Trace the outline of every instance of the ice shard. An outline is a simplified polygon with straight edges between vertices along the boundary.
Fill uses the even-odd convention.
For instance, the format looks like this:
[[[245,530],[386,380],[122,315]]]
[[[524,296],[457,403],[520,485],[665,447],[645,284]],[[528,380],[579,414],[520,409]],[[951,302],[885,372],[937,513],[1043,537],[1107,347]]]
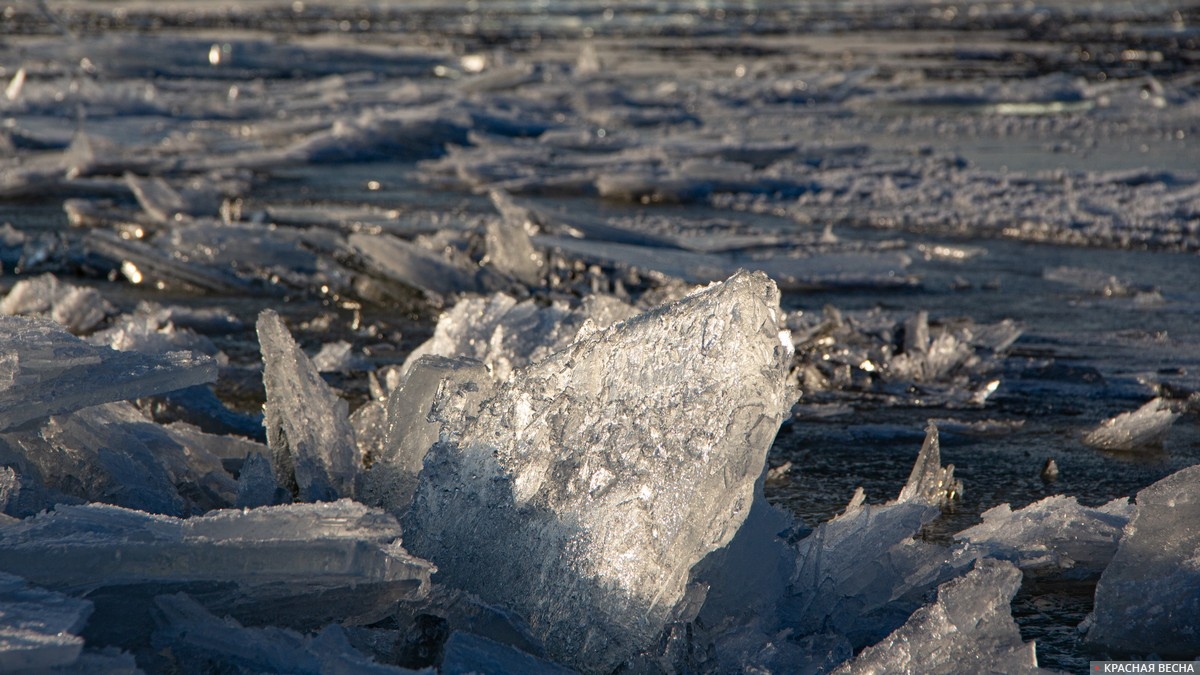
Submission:
[[[120,352],[104,347],[93,346],[69,334],[58,324],[45,320],[0,316],[0,341],[7,346],[8,352],[0,357],[0,430],[11,429],[26,422],[103,403],[152,395],[215,381],[218,373],[213,359],[182,352],[172,352],[159,356]]]
[[[1098,575],[1107,567],[1115,554],[1125,526],[1132,515],[1133,509],[1126,499],[1118,499],[1098,508],[1080,506],[1074,497],[1055,495],[1015,511],[1007,504],[1002,504],[982,513],[983,522],[956,534],[955,539],[966,542],[982,556],[1012,561],[1023,570],[1039,572],[1070,570],[1072,575]]]
[[[392,516],[347,500],[337,502],[219,511],[186,520],[104,505],[63,506],[0,529],[0,570],[21,576],[38,585],[67,592],[89,592],[100,612],[102,602],[132,608],[168,587],[189,591],[211,611],[229,614],[246,623],[314,627],[334,620],[367,624],[385,616],[399,599],[419,599],[427,593],[432,565],[408,554],[399,542],[400,527]]]
[[[248,629],[235,620],[217,618],[189,596],[179,593],[155,597],[157,627],[152,638],[152,644],[164,658],[171,659],[169,671],[198,674],[215,672],[286,673],[297,675],[324,675],[328,673],[360,673],[364,675],[401,675],[415,671],[377,663],[351,646],[341,626],[331,625],[314,636],[305,636],[293,630],[272,626]]]
[[[1200,615],[1200,570],[1195,562],[1200,559],[1200,532],[1195,525],[1200,519],[1200,466],[1193,466],[1177,472],[1140,491],[1136,498],[1136,508],[1111,562],[1104,571],[1096,588],[1094,620],[1085,641],[1118,653],[1157,654],[1165,658],[1193,658],[1200,650],[1200,635],[1195,618]]]
[[[74,664],[80,656],[85,641],[77,635],[92,612],[92,603],[86,600],[72,598],[55,592],[30,587],[23,578],[0,572],[0,672],[43,672],[49,669]]]
[[[401,515],[408,508],[417,484],[417,478],[422,469],[426,453],[438,441],[443,425],[438,421],[452,415],[475,418],[479,413],[480,403],[492,393],[492,379],[483,364],[468,358],[452,359],[435,356],[424,356],[410,367],[401,386],[390,394],[387,403],[384,436],[381,449],[364,478],[363,499],[368,503]]]
[[[962,481],[954,479],[954,464],[942,467],[940,457],[940,443],[937,426],[931,422],[926,431],[926,437],[906,484],[897,498],[897,502],[911,502],[943,505],[961,496],[963,489]]]
[[[525,675],[568,675],[579,672],[541,659],[513,648],[470,633],[456,631],[451,634],[444,647],[444,655],[440,670],[441,675],[468,675],[474,673],[521,673]]]
[[[782,324],[777,288],[761,273],[741,273],[670,304],[591,335],[517,374],[483,402],[477,417],[444,414],[438,443],[430,448],[406,524],[406,541],[413,551],[434,561],[445,581],[522,614],[554,659],[588,671],[607,672],[652,644],[683,598],[691,567],[709,552],[728,543],[746,516],[767,450],[794,395],[785,381],[792,343]]]
[[[1008,606],[1021,584],[1022,574],[1016,567],[1005,561],[982,560],[964,576],[939,586],[936,602],[915,612],[905,624],[879,643],[864,650],[853,660],[834,672],[838,675],[849,675],[874,673],[953,674],[966,672],[1019,673],[1049,672],[1038,669],[1034,642],[1024,643]]]
[[[264,362],[264,378],[267,400],[264,408],[268,442],[275,471],[280,484],[294,492],[301,501],[324,501],[354,496],[362,465],[353,430],[349,422],[348,404],[337,396],[321,378],[312,362],[297,345],[279,315],[271,310],[264,310],[259,317],[257,329]]]
[[[1155,398],[1134,411],[1122,413],[1101,423],[1101,425],[1086,434],[1083,440],[1085,444],[1102,450],[1123,451],[1134,451],[1154,447],[1161,447],[1170,427],[1180,415],[1162,398]]]
[[[844,513],[820,525],[811,535],[796,543],[795,563],[781,611],[787,625],[794,627],[801,635],[833,633],[847,636],[856,649],[875,642],[902,624],[922,603],[927,591],[960,573],[974,556],[915,539],[918,530],[940,513],[940,506],[962,490],[960,482],[953,480],[953,466],[942,468],[936,427],[931,425],[912,471],[897,500],[881,505],[866,505],[860,488]]]

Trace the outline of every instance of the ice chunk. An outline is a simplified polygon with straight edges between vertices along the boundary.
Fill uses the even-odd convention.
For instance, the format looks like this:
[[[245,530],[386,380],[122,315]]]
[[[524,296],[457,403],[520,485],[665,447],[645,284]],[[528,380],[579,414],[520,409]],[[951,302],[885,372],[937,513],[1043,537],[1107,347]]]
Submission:
[[[272,455],[272,463],[280,484],[295,493],[301,501],[321,501],[354,496],[362,462],[348,417],[348,404],[337,396],[321,378],[311,361],[297,345],[279,315],[271,310],[264,310],[259,316],[257,327],[264,363],[264,378],[267,400],[264,408],[268,442]]]
[[[61,282],[52,274],[47,273],[38,277],[18,281],[0,303],[0,313],[10,315],[38,315],[50,318],[66,327],[72,334],[88,333],[109,316],[116,313],[116,309],[102,297],[96,289],[80,287]]]
[[[1013,512],[1008,504],[1002,504],[982,513],[983,522],[954,535],[957,540],[968,542],[979,555],[1011,561],[1023,570],[1042,571],[1060,569],[1073,569],[1083,574],[1099,574],[1108,565],[1116,551],[1124,528],[1132,514],[1132,508],[1127,499],[1115,500],[1099,508],[1080,506],[1074,497],[1055,495]]]
[[[834,672],[840,675],[863,673],[919,673],[926,674],[974,672],[1033,673],[1043,672],[1038,668],[1034,642],[1024,643],[1008,606],[1021,584],[1022,573],[1010,563],[1002,561],[980,560],[972,571],[939,587],[936,603],[920,609],[903,625],[881,642],[862,651],[854,660]]]
[[[124,275],[131,283],[138,284],[152,280],[164,283],[181,284],[205,291],[231,296],[261,294],[269,288],[243,279],[228,271],[180,259],[169,252],[141,241],[122,238],[114,233],[102,230],[92,230],[86,236],[85,243],[90,250],[119,264]]]
[[[441,316],[431,338],[413,351],[406,361],[405,367],[427,354],[449,357],[464,356],[480,360],[490,367],[496,380],[506,380],[515,371],[569,346],[587,325],[588,330],[598,330],[637,314],[633,307],[611,296],[591,295],[576,309],[570,309],[560,301],[544,307],[532,299],[519,302],[506,294],[498,293],[485,298],[465,298]]]
[[[367,624],[385,616],[399,599],[419,599],[427,593],[432,565],[408,554],[398,542],[401,530],[394,517],[347,500],[336,502],[221,511],[185,520],[103,505],[64,506],[0,529],[0,568],[52,589],[91,591],[99,613],[101,599],[120,607],[135,607],[168,584],[194,593],[197,600],[216,613],[228,613],[249,624],[278,623],[295,627],[315,627],[333,620]]]
[[[444,657],[439,672],[443,675],[467,675],[475,673],[520,673],[530,675],[568,675],[576,671],[546,661],[516,649],[470,633],[456,631],[451,634],[444,647]]]
[[[481,274],[484,270],[469,270],[461,268],[432,252],[413,243],[388,235],[359,234],[349,236],[350,246],[366,260],[369,266],[384,276],[432,295],[435,300],[467,293],[484,293],[490,290],[498,290],[499,286],[489,281],[490,277]]]
[[[1123,451],[1133,451],[1156,447],[1161,447],[1170,427],[1180,415],[1171,408],[1169,403],[1161,398],[1154,398],[1135,411],[1122,413],[1101,423],[1101,425],[1086,434],[1083,440],[1085,444],[1102,450]]]
[[[313,364],[319,372],[343,372],[360,367],[365,362],[360,358],[356,358],[353,352],[353,346],[348,342],[339,340],[339,341],[323,344],[320,350],[312,359]]]
[[[329,673],[362,673],[366,675],[398,675],[415,671],[376,663],[351,646],[341,626],[331,625],[314,636],[305,636],[292,630],[276,627],[246,628],[233,619],[219,619],[190,597],[182,593],[155,597],[157,627],[152,638],[153,647],[174,660],[172,671],[187,673],[209,673],[218,668],[222,672],[287,673],[297,675],[323,675]]]
[[[940,457],[940,444],[937,426],[931,422],[926,431],[926,437],[906,484],[897,498],[897,502],[913,502],[943,505],[961,496],[963,489],[962,481],[954,479],[954,464],[942,467]]]
[[[155,220],[161,223],[180,221],[194,217],[215,217],[219,211],[221,199],[215,191],[190,189],[178,191],[161,177],[144,178],[128,172],[123,177],[143,210]]]
[[[92,603],[86,600],[72,598],[50,591],[30,587],[22,578],[0,572],[0,672],[39,671],[75,663],[80,655],[84,641],[76,635],[84,625],[92,611]]]
[[[544,256],[534,248],[526,227],[527,220],[519,210],[505,203],[507,196],[494,190],[491,196],[502,216],[501,220],[490,219],[486,222],[485,239],[487,251],[487,262],[495,267],[501,272],[528,286],[534,287],[542,285],[546,265]]]
[[[1094,622],[1085,639],[1092,644],[1121,653],[1156,654],[1162,657],[1193,658],[1200,650],[1200,633],[1196,629],[1196,617],[1200,615],[1200,572],[1195,561],[1200,560],[1200,530],[1194,526],[1200,519],[1200,466],[1193,466],[1179,471],[1140,491],[1136,498],[1136,509],[1112,560],[1102,575],[1096,589]]]
[[[419,359],[409,370],[401,386],[389,395],[386,416],[386,430],[381,451],[364,479],[364,499],[367,503],[385,508],[397,514],[403,513],[411,501],[427,451],[438,441],[442,426],[441,420],[453,415],[472,417],[478,416],[480,403],[492,393],[491,377],[483,365],[471,359],[449,359],[442,357],[426,356]]]
[[[521,613],[554,659],[592,671],[608,671],[653,643],[683,597],[691,567],[709,552],[727,543],[744,520],[770,444],[794,395],[785,382],[791,342],[781,337],[779,292],[764,274],[742,273],[671,304],[583,338],[567,349],[521,371],[484,401],[476,418],[443,414],[440,441],[429,450],[405,528],[409,547],[434,561],[447,582]]]
[[[236,504],[237,508],[252,508],[284,504],[291,500],[290,492],[279,487],[270,461],[262,453],[254,453],[246,457],[238,477],[238,482]]]
[[[802,635],[830,632],[847,636],[855,648],[873,643],[902,624],[922,603],[926,591],[957,574],[974,556],[915,539],[920,528],[940,513],[940,506],[962,490],[961,483],[953,479],[953,466],[942,468],[936,427],[931,425],[908,481],[895,501],[881,505],[865,505],[861,487],[842,515],[820,525],[812,534],[797,543],[794,567],[788,586],[789,595],[781,607],[787,625],[796,627]]]

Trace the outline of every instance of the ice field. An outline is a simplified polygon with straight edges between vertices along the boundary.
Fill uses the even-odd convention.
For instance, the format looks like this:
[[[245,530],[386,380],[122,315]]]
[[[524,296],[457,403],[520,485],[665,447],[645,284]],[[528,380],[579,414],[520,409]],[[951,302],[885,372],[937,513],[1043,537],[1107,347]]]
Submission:
[[[1087,672],[1089,660],[1195,660],[1200,652],[1200,8],[1153,2],[870,0],[860,2],[572,1],[371,2],[18,0],[0,18],[0,672],[88,673],[836,673]]]

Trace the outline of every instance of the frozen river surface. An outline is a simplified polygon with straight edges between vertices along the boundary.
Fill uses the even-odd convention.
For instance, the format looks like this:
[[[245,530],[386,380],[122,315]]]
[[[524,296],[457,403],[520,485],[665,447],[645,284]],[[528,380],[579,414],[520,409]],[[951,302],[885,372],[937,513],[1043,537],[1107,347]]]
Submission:
[[[164,649],[242,668],[441,666],[469,670],[472,658],[525,671],[534,655],[582,669],[829,671],[861,651],[850,668],[889,667],[870,646],[928,617],[974,583],[1006,585],[1008,569],[983,564],[962,577],[983,513],[1005,503],[1015,511],[1053,495],[1073,496],[1084,508],[1135,495],[1168,476],[1137,504],[1078,511],[1045,509],[1063,519],[1061,539],[1103,536],[1113,547],[1127,521],[1147,523],[1158,495],[1178,489],[1200,501],[1200,479],[1175,473],[1200,462],[1200,10],[1162,2],[16,2],[0,18],[0,312],[52,318],[92,344],[143,354],[150,362],[113,362],[26,326],[8,328],[0,356],[0,507],[16,519],[59,503],[101,502],[166,515],[352,496],[382,512],[339,501],[312,526],[324,550],[342,543],[328,522],[350,522],[368,532],[378,606],[273,622],[271,585],[336,583],[296,570],[286,581],[209,575],[189,537],[249,537],[238,529],[279,527],[265,516],[214,521],[220,536],[159,528],[156,540],[183,561],[174,575],[79,581],[22,572],[41,554],[33,519],[20,526],[30,558],[0,556],[0,569],[64,594],[29,602],[59,612],[60,629],[85,638],[59,649],[0,663],[129,663],[172,670]],[[913,586],[861,592],[881,605],[856,622],[797,600],[761,611],[771,620],[722,614],[721,563],[686,571],[747,517],[733,508],[731,526],[708,503],[650,508],[645,518],[693,520],[714,532],[705,546],[663,553],[661,578],[581,555],[562,564],[605,582],[570,590],[571,604],[528,599],[519,584],[498,590],[471,578],[489,556],[456,558],[455,538],[495,526],[524,531],[554,512],[554,523],[637,538],[588,510],[627,501],[577,503],[514,478],[515,506],[540,509],[518,522],[446,525],[444,478],[468,460],[437,454],[449,437],[468,445],[515,420],[538,424],[524,397],[545,395],[537,377],[567,348],[605,353],[659,342],[637,319],[625,331],[605,327],[671,301],[659,320],[770,294],[732,279],[711,297],[686,293],[743,269],[763,271],[780,289],[782,314],[765,301],[762,324],[791,332],[781,377],[796,405],[776,419],[772,378],[754,379],[779,365],[738,342],[742,311],[720,325],[700,322],[697,360],[669,361],[691,380],[679,398],[644,404],[672,425],[703,425],[762,396],[765,411],[754,427],[783,423],[766,456],[765,496],[797,519],[790,525],[786,598],[821,597],[806,590],[805,550],[837,545],[839,524],[917,504],[901,493],[932,420],[940,431],[941,461],[953,464],[952,498],[916,500],[941,510],[896,523],[909,538],[884,571],[858,560],[870,575],[907,575]],[[1023,553],[999,556],[1025,570],[1010,609],[1042,667],[1083,672],[1092,657],[1197,657],[1200,642],[1127,643],[1107,636],[1116,610],[1092,612],[1154,527],[1125,528],[1121,551],[1096,558],[1056,550],[1053,537],[1027,533]],[[162,462],[178,495],[139,488],[163,468],[136,468],[85,447],[140,421],[190,450]],[[436,396],[461,388],[420,418],[437,432],[395,424],[397,390],[425,396],[403,379],[418,353],[479,358],[484,369],[438,362]],[[570,443],[631,443],[645,453],[672,441],[612,421],[640,417],[637,408],[600,408],[544,432],[559,445],[576,423],[596,432]],[[627,457],[589,475],[650,475],[669,491],[688,464],[643,466]],[[100,625],[126,606],[113,600],[126,584],[155,609],[125,632]],[[323,377],[311,380],[270,365],[272,358],[304,364],[290,352],[292,335]],[[496,451],[507,477],[525,475],[522,436]],[[231,631],[246,641],[241,657],[186,638]],[[560,623],[564,612],[595,611],[606,616],[581,637]],[[60,362],[80,391],[27,365]],[[635,611],[624,605],[653,581],[654,602]],[[1177,516],[1174,532],[1194,545],[1196,522]],[[728,336],[730,360],[697,367]],[[357,460],[299,448],[356,446]],[[305,657],[284,665],[269,658],[284,643]],[[280,544],[280,555],[303,555],[303,532]],[[562,571],[547,562],[517,568],[545,579]],[[749,494],[724,472],[729,503]],[[979,638],[995,654],[1014,648],[994,635]],[[1051,550],[1055,564],[1030,563],[1029,549]],[[137,408],[86,407],[136,397]],[[427,440],[413,461],[394,450]],[[590,411],[569,387],[559,400]],[[552,536],[511,555],[535,556]],[[846,506],[864,487],[866,511]]]

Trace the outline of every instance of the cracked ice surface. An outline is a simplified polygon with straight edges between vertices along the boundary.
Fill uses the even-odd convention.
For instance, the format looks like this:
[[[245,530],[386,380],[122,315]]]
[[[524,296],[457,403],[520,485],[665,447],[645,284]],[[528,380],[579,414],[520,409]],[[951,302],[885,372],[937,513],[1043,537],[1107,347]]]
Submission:
[[[791,350],[778,307],[778,290],[763,274],[742,273],[671,304],[590,336],[520,373],[483,402],[477,419],[444,419],[441,440],[430,449],[405,528],[409,548],[434,562],[445,581],[520,612],[555,659],[596,673],[612,669],[652,643],[684,594],[690,568],[708,552],[727,543],[744,520],[769,446],[792,399],[785,381]]]
[[[1089,643],[1118,652],[1154,653],[1167,657],[1191,658],[1200,651],[1200,634],[1197,630],[1196,618],[1200,613],[1200,571],[1196,566],[1200,556],[1200,534],[1194,525],[1200,518],[1200,466],[1193,466],[1177,472],[1139,492],[1136,498],[1136,508],[1112,561],[1104,571],[1096,588],[1094,622],[1086,636]]]
[[[77,660],[83,647],[83,640],[75,634],[82,628],[92,611],[92,603],[86,600],[72,598],[53,592],[31,587],[21,578],[0,572],[0,670],[7,672],[40,669],[69,665]]]

